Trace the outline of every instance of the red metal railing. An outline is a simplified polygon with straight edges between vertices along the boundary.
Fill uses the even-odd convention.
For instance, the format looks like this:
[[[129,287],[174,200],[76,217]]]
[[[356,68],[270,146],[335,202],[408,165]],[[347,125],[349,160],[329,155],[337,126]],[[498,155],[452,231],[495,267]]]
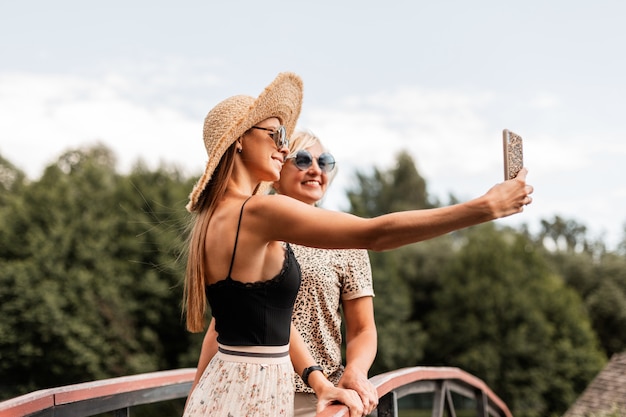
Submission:
[[[410,394],[433,393],[432,417],[443,417],[445,410],[449,416],[455,416],[455,405],[452,399],[452,391],[475,402],[476,416],[485,417],[512,417],[511,412],[503,401],[480,379],[457,368],[447,367],[410,367],[396,370],[374,376],[370,380],[377,388],[379,403],[377,410],[377,417],[396,417],[398,413],[398,400]],[[333,405],[318,414],[317,417],[348,417],[347,407],[340,405]]]
[[[89,382],[37,391],[0,403],[0,417],[37,416],[37,417],[52,416],[56,417],[65,416],[83,417],[112,411],[116,411],[116,416],[129,415],[129,409],[134,406],[186,397],[191,387],[195,374],[195,368],[182,369],[156,372]]]
[[[42,417],[46,416],[55,417],[67,416],[82,417],[113,411],[116,416],[129,416],[131,407],[175,399],[186,398],[195,375],[195,368],[182,369],[157,372],[84,383],[38,391],[15,398],[0,403],[0,417]],[[378,417],[394,417],[398,415],[398,399],[412,394],[431,393],[433,407],[432,416],[455,415],[455,405],[452,399],[452,392],[474,401],[477,417],[513,417],[505,403],[481,380],[457,368],[441,367],[414,367],[400,369],[374,376],[370,379],[377,388],[380,401],[376,412]],[[347,407],[340,405],[332,405],[317,415],[320,417],[348,417]]]

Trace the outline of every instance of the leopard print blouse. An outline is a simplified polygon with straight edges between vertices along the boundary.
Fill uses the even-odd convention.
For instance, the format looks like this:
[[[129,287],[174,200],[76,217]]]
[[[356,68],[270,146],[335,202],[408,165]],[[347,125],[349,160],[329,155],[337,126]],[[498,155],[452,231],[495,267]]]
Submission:
[[[302,276],[301,286],[296,299],[293,316],[293,322],[301,334],[313,357],[324,370],[330,381],[336,386],[343,372],[341,352],[342,337],[341,332],[341,302],[367,296],[374,296],[370,263],[367,250],[341,250],[312,248],[291,244],[292,249],[300,265]],[[314,393],[303,382],[299,375],[295,375],[296,392]]]

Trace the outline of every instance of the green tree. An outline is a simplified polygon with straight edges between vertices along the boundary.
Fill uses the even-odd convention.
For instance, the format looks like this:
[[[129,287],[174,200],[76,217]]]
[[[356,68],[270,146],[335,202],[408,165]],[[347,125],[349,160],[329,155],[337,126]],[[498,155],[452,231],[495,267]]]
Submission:
[[[191,356],[188,352],[194,344],[184,330],[180,318],[181,266],[176,260],[182,247],[186,216],[184,205],[186,193],[191,187],[175,170],[151,172],[139,167],[128,178],[115,173],[115,158],[106,147],[96,146],[64,153],[54,165],[47,168],[40,180],[14,189],[4,195],[0,221],[3,226],[0,265],[0,308],[3,319],[0,326],[0,396],[5,397],[47,387],[189,365]]]
[[[11,232],[14,226],[11,217],[11,213],[17,212],[21,211],[21,203],[14,197],[21,193],[26,184],[25,174],[7,160],[0,155],[0,259],[8,259],[19,258],[21,253],[24,249],[24,234],[14,236]]]
[[[407,366],[412,366],[420,361],[423,356],[423,349],[426,342],[426,334],[422,331],[420,322],[411,320],[412,312],[412,300],[410,288],[407,281],[401,280],[403,265],[401,261],[403,254],[399,251],[396,252],[382,253],[371,252],[370,256],[376,296],[374,300],[374,307],[378,337],[378,350],[376,359],[370,371],[372,375]]]
[[[396,165],[387,171],[374,167],[373,172],[369,175],[363,172],[355,172],[357,184],[353,189],[347,191],[347,196],[350,204],[349,211],[354,214],[364,217],[372,217],[391,212],[408,210],[418,208],[430,208],[435,205],[430,201],[425,180],[418,172],[413,159],[407,152],[400,152],[396,158]]]
[[[538,238],[550,249],[546,253],[554,268],[564,280],[566,284],[575,290],[583,300],[591,318],[593,328],[599,338],[602,347],[608,358],[615,353],[623,352],[626,348],[626,258],[619,248],[617,252],[608,252],[603,242],[593,242],[585,236],[586,227],[571,219],[564,219],[556,216],[550,221],[542,220],[542,231]]]
[[[374,373],[394,368],[417,365],[458,366],[485,380],[509,405],[517,416],[558,415],[568,407],[605,362],[584,305],[578,294],[566,285],[559,269],[553,267],[551,255],[544,248],[544,242],[552,240],[561,253],[574,257],[582,253],[601,253],[585,237],[586,228],[574,222],[556,219],[554,231],[548,221],[541,235],[533,239],[525,225],[519,230],[498,227],[496,222],[470,228],[392,251],[371,254],[376,294],[375,311],[379,333],[379,353],[372,369]],[[397,165],[385,172],[374,168],[371,174],[357,173],[357,187],[348,194],[352,213],[370,217],[396,210],[435,207],[436,203],[429,201],[424,180],[419,175],[410,157],[404,153],[398,156]],[[452,195],[450,205],[458,202]]]
[[[178,170],[162,167],[156,171],[151,171],[139,164],[120,186],[118,199],[127,220],[134,219],[131,233],[123,233],[128,242],[128,252],[134,253],[131,260],[135,267],[137,276],[148,273],[153,275],[162,287],[158,297],[150,296],[156,289],[148,282],[135,297],[141,301],[137,315],[141,322],[150,323],[150,327],[155,329],[163,349],[160,369],[195,366],[197,362],[202,335],[192,335],[185,330],[181,315],[182,285],[184,274],[185,237],[190,223],[190,217],[185,208],[189,193],[196,179],[183,177]]]
[[[622,227],[622,236],[621,240],[618,245],[617,249],[617,253],[623,256],[626,256],[626,222]]]
[[[626,348],[626,257],[613,253],[605,253],[599,256],[586,252],[576,254],[566,253],[553,253],[549,255],[555,269],[562,275],[566,283],[580,294],[591,317],[594,330],[598,336],[602,347],[608,357],[615,353],[623,352]]]
[[[11,193],[15,192],[26,183],[26,177],[23,171],[20,170],[9,161],[7,160],[0,154],[0,207],[4,206],[7,202],[7,198]]]
[[[570,251],[585,250],[589,249],[589,243],[586,237],[587,227],[574,220],[569,219],[565,219],[557,215],[551,221],[545,220],[541,220],[541,231],[539,234],[540,239],[544,240],[549,240],[556,250]]]
[[[573,290],[565,286],[562,278],[553,272],[541,248],[535,245],[526,237],[512,230],[499,230],[491,223],[468,229],[465,233],[465,242],[458,249],[455,257],[441,267],[443,285],[433,294],[435,306],[423,321],[430,340],[427,350],[426,362],[433,364],[457,366],[481,378],[504,399],[516,416],[536,416],[561,415],[604,364],[606,359],[598,347],[598,342],[581,299]]]
[[[370,252],[370,257],[376,295],[374,303],[378,334],[378,354],[371,370],[372,375],[393,369],[413,365],[421,360],[427,335],[421,330],[421,324],[417,321],[412,320],[413,312],[412,307],[413,303],[409,277],[415,273],[413,263],[408,261],[417,249],[417,244],[396,250],[382,253]],[[416,208],[429,208],[433,206],[429,199],[425,180],[420,175],[411,156],[405,152],[397,154],[396,165],[387,171],[374,168],[371,175],[361,172],[356,173],[357,185],[347,193],[351,213],[365,217],[372,217],[394,211],[400,211]]]

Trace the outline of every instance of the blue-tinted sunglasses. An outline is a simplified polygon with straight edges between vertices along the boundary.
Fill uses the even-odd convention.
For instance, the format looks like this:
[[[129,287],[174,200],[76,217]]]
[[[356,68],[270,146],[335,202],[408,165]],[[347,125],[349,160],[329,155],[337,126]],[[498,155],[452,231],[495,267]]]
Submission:
[[[287,158],[288,159],[292,159],[294,163],[297,168],[303,171],[308,169],[312,166],[314,158],[308,150],[303,149],[298,151],[295,155]],[[335,165],[335,159],[330,153],[324,152],[317,159],[317,163],[320,169],[325,173],[330,173],[334,169]]]

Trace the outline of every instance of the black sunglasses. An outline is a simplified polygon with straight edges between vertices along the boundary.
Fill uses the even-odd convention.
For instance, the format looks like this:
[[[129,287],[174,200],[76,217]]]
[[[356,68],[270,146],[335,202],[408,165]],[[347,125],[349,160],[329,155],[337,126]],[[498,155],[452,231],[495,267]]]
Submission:
[[[292,159],[294,163],[297,168],[303,171],[308,169],[312,166],[314,158],[308,150],[303,149],[298,151],[294,156],[288,157],[288,159]],[[330,153],[324,152],[317,159],[317,163],[320,169],[325,173],[329,173],[334,169],[335,165],[335,159]]]
[[[287,138],[285,126],[281,125],[275,130],[270,128],[266,128],[257,126],[252,126],[253,129],[257,129],[266,131],[270,132],[270,135],[274,141],[278,149],[280,149],[284,147],[288,147],[289,141]]]

